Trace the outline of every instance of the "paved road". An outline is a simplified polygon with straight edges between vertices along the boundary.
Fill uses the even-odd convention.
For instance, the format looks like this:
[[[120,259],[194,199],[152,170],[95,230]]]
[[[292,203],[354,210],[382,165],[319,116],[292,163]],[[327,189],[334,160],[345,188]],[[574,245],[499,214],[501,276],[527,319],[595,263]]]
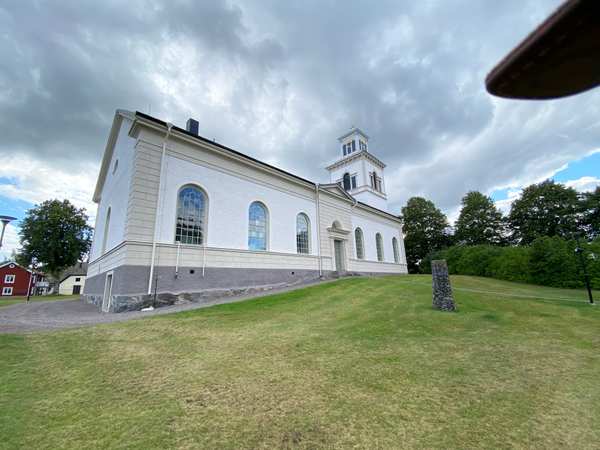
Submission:
[[[47,301],[38,301],[27,304],[17,304],[4,307],[0,307],[0,333],[22,333],[88,326],[105,323],[119,322],[182,311],[208,307],[219,304],[238,302],[267,295],[294,290],[316,284],[333,281],[332,280],[275,289],[250,295],[216,299],[212,301],[201,303],[185,303],[158,308],[152,311],[143,312],[139,311],[117,313],[101,313],[96,306],[86,303],[81,300]]]

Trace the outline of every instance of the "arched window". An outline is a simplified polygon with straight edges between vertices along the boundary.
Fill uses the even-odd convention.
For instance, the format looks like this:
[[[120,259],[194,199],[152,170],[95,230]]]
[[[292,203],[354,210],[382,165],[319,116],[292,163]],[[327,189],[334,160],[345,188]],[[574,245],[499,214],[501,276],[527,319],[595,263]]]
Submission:
[[[392,242],[394,258],[394,262],[397,263],[399,263],[400,262],[399,257],[399,251],[398,242],[396,237],[393,237]]]
[[[101,249],[101,254],[104,254],[106,250],[107,243],[109,231],[111,212],[111,207],[109,207],[107,211],[104,227],[103,233],[103,237]]]
[[[376,233],[376,239],[377,259],[379,261],[383,261],[384,259],[383,246],[383,242],[382,237],[380,233]]]
[[[355,231],[355,241],[356,253],[357,259],[364,259],[364,248],[363,233],[361,229],[362,228],[356,228]]]
[[[310,237],[310,225],[309,219],[307,215],[303,213],[299,213],[297,216],[296,225],[296,233],[297,253],[308,254],[310,246],[309,247]]]
[[[206,210],[207,198],[205,193],[198,187],[191,185],[186,185],[179,190],[177,204],[177,212],[175,241],[184,244],[200,245],[205,242],[206,218]]]
[[[267,250],[268,230],[268,214],[266,206],[260,202],[253,202],[249,208],[248,248],[251,250]]]
[[[343,176],[343,187],[345,191],[350,191],[351,189],[351,180],[350,175],[349,173],[345,173]]]

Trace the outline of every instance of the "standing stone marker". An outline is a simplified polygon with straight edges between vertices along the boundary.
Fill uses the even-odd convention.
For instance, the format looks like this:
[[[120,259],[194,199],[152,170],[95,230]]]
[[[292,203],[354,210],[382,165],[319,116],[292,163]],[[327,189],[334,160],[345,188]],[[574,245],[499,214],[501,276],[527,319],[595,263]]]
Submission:
[[[444,311],[455,311],[455,304],[453,298],[446,260],[434,260],[431,262],[433,289],[433,308]]]

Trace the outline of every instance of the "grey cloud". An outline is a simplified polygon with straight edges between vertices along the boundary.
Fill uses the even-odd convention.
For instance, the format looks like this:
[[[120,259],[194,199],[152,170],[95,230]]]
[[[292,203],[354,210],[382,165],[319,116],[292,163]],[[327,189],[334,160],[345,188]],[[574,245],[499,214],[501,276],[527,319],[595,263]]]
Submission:
[[[322,167],[338,154],[336,137],[354,124],[372,135],[372,151],[387,163],[393,210],[398,211],[409,195],[421,194],[431,198],[448,211],[456,206],[467,189],[487,190],[513,182],[535,179],[590,150],[599,141],[599,129],[591,127],[598,116],[599,95],[594,93],[555,102],[528,104],[492,99],[484,90],[483,80],[489,68],[559,4],[558,0],[487,2],[458,1],[270,2],[179,1],[42,3],[24,1],[0,8],[0,76],[1,154],[18,150],[42,159],[63,159],[72,165],[99,161],[115,108],[147,110],[151,104],[153,114],[183,125],[189,115],[199,119],[203,135],[316,180],[327,179]]]

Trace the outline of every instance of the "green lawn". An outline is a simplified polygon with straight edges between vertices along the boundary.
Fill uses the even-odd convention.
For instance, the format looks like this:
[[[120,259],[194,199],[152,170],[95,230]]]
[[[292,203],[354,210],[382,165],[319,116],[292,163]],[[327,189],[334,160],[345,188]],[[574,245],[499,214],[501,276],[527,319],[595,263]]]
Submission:
[[[41,449],[118,448],[460,448],[598,448],[600,439],[600,307],[587,306],[584,291],[559,290],[470,277],[452,278],[459,309],[455,314],[431,310],[430,276],[372,278],[354,278],[254,300],[143,320],[59,332],[0,336],[0,447]]]
[[[30,296],[30,302],[46,301],[61,300],[71,300],[80,298],[80,295],[47,295],[43,296]],[[5,306],[21,303],[26,303],[26,296],[18,296],[4,297],[0,296],[0,307]]]

